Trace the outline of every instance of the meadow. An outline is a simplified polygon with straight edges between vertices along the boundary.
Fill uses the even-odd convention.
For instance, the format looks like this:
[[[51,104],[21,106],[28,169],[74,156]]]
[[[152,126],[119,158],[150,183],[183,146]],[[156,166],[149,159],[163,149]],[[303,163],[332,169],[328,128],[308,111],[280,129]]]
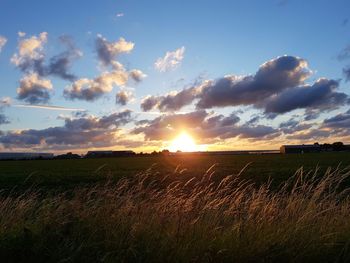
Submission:
[[[350,153],[321,153],[323,154],[284,155],[158,156],[104,159],[21,161],[0,161],[1,172],[0,217],[0,258],[6,262],[282,262],[348,262],[350,258],[350,201],[349,197]]]
[[[345,152],[331,153],[299,154],[284,155],[278,154],[256,155],[215,155],[209,156],[187,155],[187,154],[175,156],[153,156],[110,158],[84,159],[60,160],[44,160],[0,161],[0,188],[4,190],[10,189],[15,190],[14,188],[25,189],[29,187],[50,188],[54,189],[61,188],[69,188],[89,184],[93,184],[97,182],[112,178],[117,179],[125,177],[132,176],[139,172],[144,171],[151,167],[158,172],[164,174],[170,173],[176,169],[185,170],[184,173],[188,176],[200,176],[212,165],[216,166],[215,173],[220,176],[224,176],[238,173],[247,165],[243,175],[245,179],[252,179],[256,183],[262,183],[272,179],[274,185],[278,185],[292,176],[296,170],[302,167],[306,170],[318,168],[321,172],[330,167],[336,168],[339,165],[343,167],[350,166],[350,153]]]

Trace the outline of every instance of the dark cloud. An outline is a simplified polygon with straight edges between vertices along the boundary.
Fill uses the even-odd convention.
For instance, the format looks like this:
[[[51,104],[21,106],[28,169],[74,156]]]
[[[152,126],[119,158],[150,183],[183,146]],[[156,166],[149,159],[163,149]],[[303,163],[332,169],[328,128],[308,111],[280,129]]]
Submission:
[[[102,65],[107,66],[111,64],[119,54],[124,53],[129,53],[134,47],[134,43],[130,42],[127,42],[124,38],[120,38],[118,41],[114,42],[110,42],[105,38],[100,35],[98,35],[95,42],[95,45],[98,58]]]
[[[346,66],[348,67],[343,68],[343,74],[345,75],[346,79],[346,81],[350,81],[350,66]]]
[[[282,56],[264,63],[258,70],[255,75],[241,76],[230,75],[216,80],[204,81],[198,86],[188,88],[181,91],[168,94],[164,96],[146,98],[140,106],[145,110],[149,110],[152,108],[157,108],[162,111],[176,110],[197,100],[196,108],[205,109],[217,107],[244,105],[250,105],[261,106],[263,100],[285,89],[294,87],[303,84],[305,79],[310,76],[311,73],[307,66],[307,62],[301,58],[290,56]],[[151,99],[152,103],[148,103]]]
[[[52,89],[52,85],[50,80],[45,79],[41,79],[36,73],[32,73],[23,77],[20,81],[20,85],[17,89],[17,99],[22,100],[31,104],[46,103],[49,101],[50,97],[50,93]]]
[[[122,105],[123,106],[127,104],[132,98],[133,95],[132,92],[126,91],[127,90],[123,90],[119,91],[116,95],[116,104]]]
[[[255,75],[240,76],[230,75],[214,80],[207,80],[198,85],[186,88],[181,91],[171,93],[161,96],[149,96],[144,98],[141,103],[141,107],[144,111],[148,111],[152,109],[157,109],[163,112],[177,111],[183,107],[194,102],[197,109],[207,109],[215,107],[239,106],[243,105],[252,106],[259,109],[263,109],[265,114],[265,118],[273,119],[279,114],[288,112],[298,109],[304,109],[314,116],[322,110],[331,110],[348,103],[349,99],[348,95],[337,91],[339,85],[338,81],[321,78],[314,83],[309,85],[305,84],[305,81],[312,73],[305,60],[297,57],[289,56],[282,56],[267,62],[261,65]]]
[[[264,107],[266,112],[285,113],[291,111],[295,109],[304,109],[308,108],[315,109],[326,110],[333,109],[337,107],[345,104],[349,102],[348,96],[344,93],[335,92],[339,85],[338,81],[325,79],[320,79],[311,86],[307,85],[303,86],[289,89],[287,89],[277,95],[272,97],[266,101]]]
[[[18,46],[19,52],[14,55],[11,59],[11,62],[17,66],[22,71],[27,74],[31,74],[35,73],[42,77],[53,75],[62,78],[62,79],[72,81],[76,79],[76,76],[70,72],[71,64],[77,59],[82,56],[82,52],[76,48],[72,38],[68,36],[62,36],[58,39],[66,48],[64,51],[48,59],[48,63],[46,65],[46,55],[44,51],[44,47],[47,42],[47,33],[43,32],[38,36],[33,36],[29,38],[21,39]]]
[[[123,112],[115,113],[98,118],[99,117],[90,116],[73,119],[66,118],[63,126],[59,127],[55,127],[39,130],[32,129],[19,131],[14,131],[8,132],[0,136],[0,143],[7,148],[21,148],[32,147],[49,148],[62,147],[66,148],[73,147],[101,147],[114,145],[116,142],[116,133],[121,126],[131,121],[132,119],[130,111],[125,111]]]
[[[176,111],[189,104],[193,101],[196,96],[197,92],[197,88],[193,87],[190,88],[186,89],[185,89],[179,92],[173,92],[167,95],[163,96],[148,96],[141,101],[141,107],[144,111],[148,111],[156,107],[157,108],[161,111],[165,112],[166,111]]]
[[[253,125],[259,122],[261,118],[261,116],[257,115],[252,117],[251,116],[250,120],[247,121],[246,124],[251,125]]]
[[[347,112],[339,114],[335,116],[324,120],[323,125],[324,127],[331,128],[345,128],[350,130],[350,110],[347,111]]]
[[[314,124],[307,123],[303,123],[299,121],[292,118],[287,121],[280,123],[280,125],[279,126],[281,131],[285,134],[293,134],[297,132],[304,131],[310,129],[313,125]]]
[[[60,41],[65,45],[67,49],[61,53],[51,58],[50,58],[48,66],[44,67],[43,70],[43,75],[54,75],[66,80],[73,81],[77,78],[74,74],[70,73],[70,70],[72,62],[82,56],[82,52],[78,49],[75,46],[72,39],[68,36],[62,36],[61,38],[60,36]]]
[[[307,121],[313,120],[319,117],[321,112],[319,111],[321,110],[309,109],[311,108],[307,109],[306,110],[304,116],[304,120]]]
[[[239,125],[240,118],[234,114],[228,116],[208,114],[205,110],[199,110],[194,112],[183,114],[173,114],[160,116],[150,121],[145,121],[137,123],[141,126],[134,128],[133,133],[138,134],[143,133],[146,140],[171,140],[182,131],[186,131],[198,137],[198,140],[214,139],[217,138],[224,139],[237,137],[242,138],[254,139],[256,140],[269,137],[273,138],[280,135],[277,129],[262,125],[253,125],[251,126],[247,124]]]
[[[303,83],[306,78],[310,75],[310,71],[308,70],[306,61],[300,58],[289,56],[283,56],[267,62],[262,65],[254,76],[249,76],[239,77],[230,75],[215,81],[209,81],[202,86],[197,104],[197,108],[206,108],[232,106],[243,105],[259,105],[263,99],[267,98],[287,88],[290,88]]]

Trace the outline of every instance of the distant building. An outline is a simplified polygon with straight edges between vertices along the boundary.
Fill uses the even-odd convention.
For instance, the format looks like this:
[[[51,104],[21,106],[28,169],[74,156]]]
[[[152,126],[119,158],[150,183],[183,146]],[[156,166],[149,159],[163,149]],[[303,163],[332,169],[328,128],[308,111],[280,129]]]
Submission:
[[[135,154],[135,152],[129,150],[121,151],[105,151],[101,150],[103,151],[88,151],[86,155],[85,154],[85,158],[94,158],[111,157],[125,157],[134,156]]]
[[[51,159],[55,156],[54,155],[53,153],[42,153],[20,152],[0,152],[0,160],[22,160],[41,159]]]
[[[313,145],[282,145],[280,148],[280,153],[286,154],[295,153],[305,153],[320,152],[321,150],[321,149],[320,145],[315,144]]]

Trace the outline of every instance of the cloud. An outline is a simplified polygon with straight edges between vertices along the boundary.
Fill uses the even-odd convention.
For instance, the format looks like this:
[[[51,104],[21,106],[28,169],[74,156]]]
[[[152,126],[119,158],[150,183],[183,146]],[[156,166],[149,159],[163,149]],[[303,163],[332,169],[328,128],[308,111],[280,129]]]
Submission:
[[[85,78],[81,78],[75,81],[64,89],[64,97],[71,100],[76,99],[90,101],[94,101],[106,94],[112,91],[115,86],[124,87],[130,78],[137,82],[139,82],[147,76],[140,70],[134,69],[129,72],[125,70],[124,66],[119,62],[115,60],[118,55],[122,53],[128,53],[134,48],[134,43],[128,42],[123,38],[121,38],[115,42],[110,42],[108,41],[100,35],[98,35],[96,41],[96,50],[100,63],[105,67],[109,66],[113,69],[103,72],[98,76],[93,79]],[[130,96],[125,92],[120,91],[117,96],[117,103],[124,104]]]
[[[280,135],[279,131],[274,128],[262,125],[251,125],[245,124],[239,125],[240,118],[235,113],[228,116],[218,115],[214,115],[203,110],[198,110],[193,112],[182,114],[175,114],[163,115],[152,120],[145,120],[137,123],[138,126],[131,132],[137,134],[144,134],[146,140],[156,141],[171,140],[181,132],[185,131],[196,136],[198,140],[214,139],[217,138],[221,139],[234,138],[236,137],[257,140],[269,137],[270,138],[276,137]]]
[[[26,35],[23,33],[19,34],[21,38],[18,45],[18,53],[16,53],[11,57],[11,62],[15,65],[22,71],[26,73],[35,73],[42,77],[53,75],[62,78],[62,79],[72,81],[76,79],[75,75],[69,72],[71,65],[74,61],[82,56],[82,52],[76,48],[72,39],[68,36],[61,36],[59,39],[66,49],[62,52],[54,56],[49,59],[47,65],[45,64],[46,56],[44,51],[44,47],[47,42],[48,32],[44,32],[38,35],[27,38],[22,38]]]
[[[140,105],[143,111],[148,111],[154,108],[156,108],[163,112],[170,111],[176,111],[189,104],[196,98],[199,92],[199,89],[195,87],[191,87],[178,92],[174,91],[164,96],[148,96],[141,100],[141,105]]]
[[[96,51],[98,56],[98,58],[102,65],[107,66],[111,64],[119,54],[126,53],[128,53],[132,51],[134,47],[134,43],[130,42],[127,42],[124,38],[120,38],[118,41],[114,42],[110,42],[105,38],[101,35],[98,35],[95,42]]]
[[[332,136],[334,136],[334,134],[328,130],[321,129],[317,128],[318,129],[308,129],[300,133],[293,134],[289,136],[286,137],[286,139],[291,140],[297,140],[302,141],[309,140],[317,140],[322,138],[326,138]]]
[[[304,59],[292,56],[281,56],[262,64],[254,75],[239,76],[233,75],[228,75],[215,80],[208,80],[202,81],[199,85],[186,88],[180,91],[175,91],[162,96],[148,96],[143,99],[141,103],[141,108],[145,111],[156,109],[164,112],[177,110],[196,101],[196,109],[208,109],[216,107],[228,107],[245,105],[254,107],[265,111],[266,116],[276,117],[278,114],[288,112],[297,109],[307,109],[330,110],[349,102],[348,95],[336,91],[339,85],[338,81],[323,78],[310,85],[305,84],[305,80],[310,77],[312,73]]]
[[[112,71],[103,73],[99,76],[93,79],[82,78],[74,82],[64,90],[64,97],[71,100],[77,99],[89,101],[94,101],[96,100],[105,94],[111,92],[114,86],[124,86],[128,80],[128,74],[126,71],[117,69]]]
[[[267,98],[288,88],[291,88],[304,83],[305,79],[310,76],[311,73],[305,60],[297,57],[289,56],[282,56],[267,62],[261,65],[255,75],[241,76],[230,75],[216,80],[217,81],[208,81],[201,87],[201,91],[197,105],[198,108],[206,108],[232,106],[243,105],[258,105],[262,100]]]
[[[18,131],[11,131],[3,134],[0,138],[0,143],[7,148],[32,148],[34,147],[50,149],[61,148],[72,148],[77,147],[82,148],[111,146],[116,144],[117,134],[121,126],[124,125],[132,120],[131,112],[127,110],[122,112],[113,113],[102,117],[88,116],[77,118],[66,118],[63,126],[53,127],[40,130],[31,129]]]
[[[350,110],[347,111],[347,112],[339,114],[335,116],[324,120],[323,125],[323,127],[332,128],[332,129],[336,128],[344,128],[350,130]]]
[[[140,82],[146,77],[148,76],[142,72],[143,71],[136,69],[134,69],[129,72],[130,79],[131,77],[134,81],[139,82]]]
[[[118,13],[117,12],[116,17],[123,17],[124,15],[124,13]]]
[[[11,62],[18,67],[23,71],[27,71],[32,68],[36,73],[41,71],[42,64],[45,58],[44,50],[44,46],[47,42],[48,32],[43,32],[36,36],[32,36],[28,38],[20,38],[18,45],[18,52],[13,55],[11,59]]]
[[[116,95],[116,104],[118,104],[124,106],[133,98],[133,93],[130,91],[126,90],[123,90],[119,91]]]
[[[310,123],[303,123],[293,118],[292,118],[287,121],[280,123],[279,127],[284,134],[293,134],[297,132],[304,131],[309,129],[314,125]]]
[[[309,108],[313,109],[326,110],[333,109],[337,107],[345,104],[349,102],[348,96],[344,93],[335,92],[339,85],[337,81],[323,78],[318,80],[312,85],[306,85],[285,90],[279,94],[271,97],[264,104],[265,111],[268,112],[282,113],[289,112],[295,109],[305,109]]]
[[[2,109],[2,108],[10,106],[12,103],[12,99],[9,97],[2,97],[0,100],[0,109]]]
[[[165,56],[157,59],[154,65],[157,70],[161,72],[164,72],[176,69],[181,63],[184,57],[185,48],[184,46],[174,51],[170,51],[166,52]]]
[[[37,73],[33,73],[25,76],[20,80],[20,85],[18,89],[17,87],[17,99],[22,100],[31,104],[43,103],[47,103],[49,101],[50,97],[50,93],[52,90],[52,84],[50,80],[40,78]]]
[[[11,98],[9,97],[4,97],[0,99],[0,125],[5,124],[6,124],[10,123],[7,117],[2,113],[3,109],[10,106],[12,102]],[[1,130],[0,132],[1,134]]]
[[[50,58],[48,66],[42,70],[44,76],[50,75],[54,75],[66,80],[73,81],[77,78],[75,75],[69,72],[72,62],[82,56],[82,52],[78,49],[75,46],[72,39],[68,36],[61,36],[60,39],[61,43],[66,46],[66,50],[61,53]]]
[[[338,58],[339,61],[345,61],[350,59],[350,45],[348,45],[339,53]],[[346,81],[350,81],[350,65],[348,65],[343,68],[343,74],[345,75]]]
[[[4,47],[7,42],[7,38],[5,38],[5,37],[0,35],[0,52],[1,52],[3,47]]]
[[[71,108],[58,106],[50,105],[43,105],[35,104],[37,105],[29,104],[15,104],[11,105],[14,107],[27,108],[31,108],[44,109],[58,111],[75,111],[79,112],[86,111],[85,109],[79,108]]]

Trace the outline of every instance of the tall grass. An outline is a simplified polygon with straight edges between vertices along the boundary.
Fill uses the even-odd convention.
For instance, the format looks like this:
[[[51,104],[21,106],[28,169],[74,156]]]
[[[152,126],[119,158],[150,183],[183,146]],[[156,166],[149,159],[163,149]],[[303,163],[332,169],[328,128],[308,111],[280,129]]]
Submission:
[[[203,176],[188,178],[183,170],[178,169],[171,174],[160,174],[150,169],[135,176],[122,179],[116,182],[112,180],[84,188],[78,188],[72,191],[43,196],[38,192],[29,190],[21,196],[4,196],[0,198],[0,254],[1,262],[327,262],[345,262],[350,260],[350,202],[347,189],[343,185],[350,175],[350,168],[329,170],[321,177],[317,171],[307,173],[301,169],[296,172],[295,176],[276,189],[271,189],[271,181],[257,187],[253,182],[244,180],[244,172],[219,178],[214,174],[215,167],[211,167]]]

